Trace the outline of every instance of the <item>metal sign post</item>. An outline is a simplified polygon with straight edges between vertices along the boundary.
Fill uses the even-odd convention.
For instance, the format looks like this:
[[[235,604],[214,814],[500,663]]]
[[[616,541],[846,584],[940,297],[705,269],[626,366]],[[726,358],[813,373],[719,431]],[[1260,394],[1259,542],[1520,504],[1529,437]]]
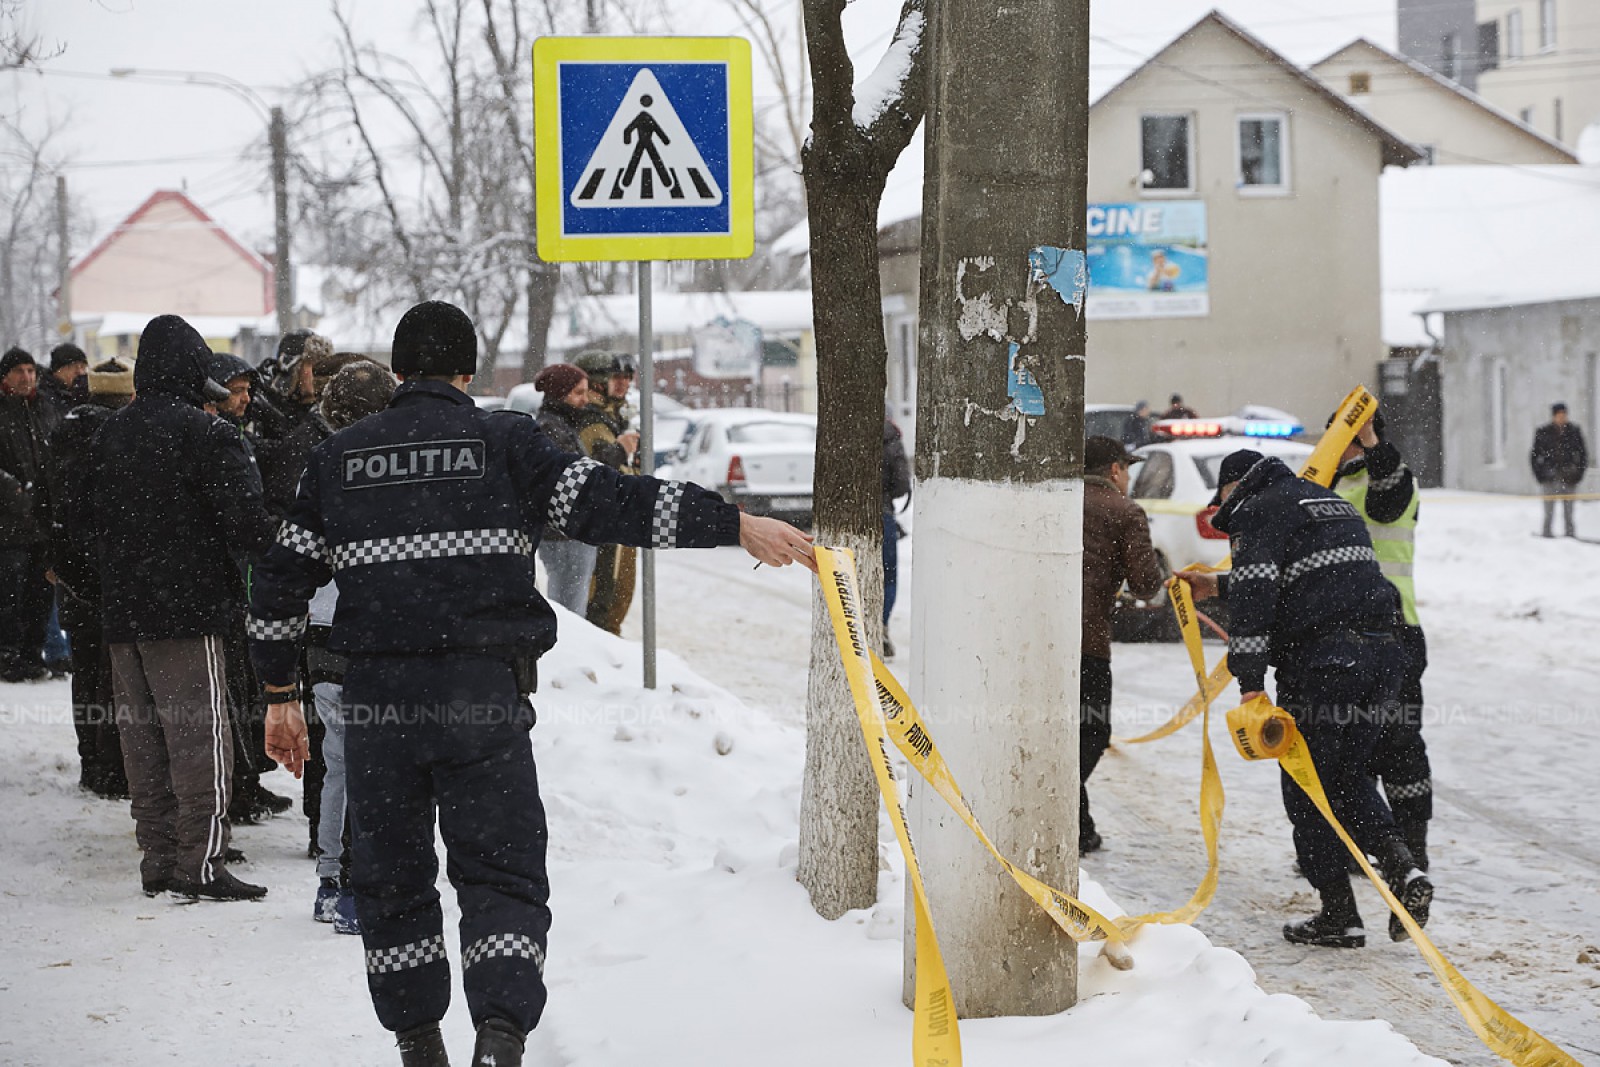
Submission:
[[[639,311],[640,471],[646,476],[654,474],[653,429],[653,390],[652,263],[643,259],[637,266],[637,278]],[[653,549],[645,548],[641,550],[643,684],[646,689],[656,689],[656,607],[655,558]]]
[[[654,472],[652,260],[747,259],[754,250],[754,173],[751,47],[743,38],[589,37],[540,37],[533,45],[537,252],[546,261],[635,261],[639,302],[640,471]],[[641,557],[644,686],[656,687],[655,558],[647,547]]]

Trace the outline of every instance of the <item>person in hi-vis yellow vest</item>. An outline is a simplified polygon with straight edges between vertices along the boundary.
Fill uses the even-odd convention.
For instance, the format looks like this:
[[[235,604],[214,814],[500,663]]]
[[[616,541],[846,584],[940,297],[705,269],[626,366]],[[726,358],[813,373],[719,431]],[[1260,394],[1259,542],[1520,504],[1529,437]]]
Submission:
[[[1381,570],[1400,595],[1405,623],[1397,631],[1408,663],[1400,692],[1401,708],[1387,720],[1368,768],[1381,783],[1397,824],[1420,869],[1428,870],[1427,835],[1433,808],[1431,770],[1422,731],[1423,706],[1422,677],[1427,665],[1426,643],[1418,614],[1414,582],[1415,536],[1419,507],[1419,492],[1413,472],[1406,466],[1396,446],[1384,439],[1382,415],[1376,413],[1345,452],[1331,488],[1362,512]]]

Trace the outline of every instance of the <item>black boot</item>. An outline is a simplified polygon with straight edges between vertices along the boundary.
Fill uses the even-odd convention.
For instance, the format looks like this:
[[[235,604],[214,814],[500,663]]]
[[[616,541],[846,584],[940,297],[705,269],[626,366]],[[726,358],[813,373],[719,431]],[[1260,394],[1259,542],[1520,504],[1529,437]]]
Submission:
[[[521,1067],[525,1040],[523,1033],[509,1022],[496,1018],[485,1019],[478,1028],[472,1063],[476,1067]]]
[[[1356,905],[1354,893],[1349,884],[1345,883],[1336,887],[1321,891],[1322,906],[1320,911],[1308,919],[1284,925],[1283,937],[1291,943],[1336,948],[1360,948],[1365,946],[1364,926]]]
[[[1391,892],[1420,927],[1426,926],[1435,889],[1430,880],[1417,863],[1406,842],[1397,837],[1381,846],[1378,857],[1380,870]],[[1393,941],[1406,940],[1409,934],[1398,916],[1391,913],[1389,920],[1389,933]]]
[[[1400,825],[1402,837],[1410,851],[1416,866],[1425,873],[1430,869],[1427,848],[1428,825],[1426,821],[1416,823],[1404,823]]]
[[[450,1067],[438,1022],[416,1027],[397,1034],[397,1043],[401,1056],[402,1067]]]

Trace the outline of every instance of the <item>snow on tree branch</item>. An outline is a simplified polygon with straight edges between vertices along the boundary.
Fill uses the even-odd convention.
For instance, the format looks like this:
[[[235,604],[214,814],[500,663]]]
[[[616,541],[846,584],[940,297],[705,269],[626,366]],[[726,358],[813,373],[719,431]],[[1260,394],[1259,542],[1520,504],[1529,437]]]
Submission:
[[[917,60],[921,52],[926,19],[920,2],[905,4],[894,38],[871,74],[855,87],[852,117],[856,126],[869,134],[876,132],[873,128],[886,111],[901,104],[918,69]]]

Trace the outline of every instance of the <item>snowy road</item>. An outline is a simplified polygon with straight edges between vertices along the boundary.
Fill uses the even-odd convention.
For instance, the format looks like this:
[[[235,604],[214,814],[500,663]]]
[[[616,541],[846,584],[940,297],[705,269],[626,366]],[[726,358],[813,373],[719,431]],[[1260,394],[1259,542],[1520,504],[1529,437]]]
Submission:
[[[1430,717],[1427,732],[1438,788],[1432,850],[1438,895],[1429,929],[1441,951],[1481,990],[1582,1060],[1600,1063],[1600,911],[1593,902],[1600,877],[1600,821],[1593,816],[1600,751],[1600,702],[1594,695],[1600,545],[1529,538],[1538,504],[1439,492],[1425,502],[1417,572],[1432,663],[1425,681]],[[1412,945],[1387,941],[1383,904],[1370,886],[1357,886],[1370,940],[1362,952],[1317,951],[1288,945],[1278,932],[1285,921],[1316,909],[1314,893],[1291,871],[1292,849],[1275,770],[1239,760],[1218,717],[1212,733],[1227,794],[1218,899],[1196,925],[1217,944],[1236,949],[1252,964],[1264,989],[1301,995],[1326,1019],[1387,1019],[1426,1052],[1473,1067],[1500,1062],[1469,1031]],[[694,667],[785,722],[802,723],[810,590],[799,574],[713,567],[702,555],[682,553],[661,556],[661,640]],[[1085,868],[1130,911],[1171,909],[1188,899],[1204,870],[1197,811],[1198,725],[1155,744],[1113,747],[1092,785],[1106,847]],[[1115,652],[1117,734],[1132,736],[1163,721],[1193,687],[1187,662],[1178,646],[1119,646]],[[896,608],[893,636],[906,649],[908,610]],[[1579,520],[1600,525],[1600,506],[1588,505]],[[894,666],[903,679],[910,673],[904,657]]]

